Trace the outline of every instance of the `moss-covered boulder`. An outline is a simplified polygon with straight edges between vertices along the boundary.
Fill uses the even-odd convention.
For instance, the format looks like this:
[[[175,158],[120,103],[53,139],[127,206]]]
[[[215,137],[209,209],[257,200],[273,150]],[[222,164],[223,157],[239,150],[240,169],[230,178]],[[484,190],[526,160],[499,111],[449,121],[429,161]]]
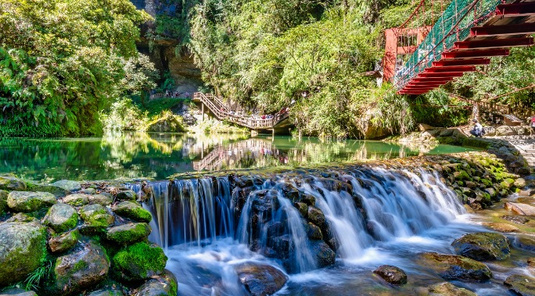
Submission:
[[[78,250],[70,254],[57,258],[54,267],[54,281],[49,289],[53,295],[71,295],[95,286],[101,282],[107,277],[110,265],[105,249],[101,246],[94,242],[90,242],[85,244]]]
[[[54,195],[50,193],[46,192],[40,192],[18,191],[13,191],[8,194],[7,203],[9,207],[12,211],[19,212],[31,212],[39,210],[43,208],[47,208],[56,203],[56,199]]]
[[[0,176],[0,189],[9,190],[13,190],[22,191],[27,189],[27,187],[25,183],[21,180],[15,177],[9,176]]]
[[[174,275],[170,271],[166,270],[162,275],[161,275],[148,281],[140,287],[134,292],[133,296],[176,296],[178,291],[177,281]]]
[[[79,231],[76,229],[69,232],[64,233],[58,236],[51,237],[48,243],[49,249],[54,253],[62,253],[67,251],[73,248],[77,244],[80,237]]]
[[[136,201],[137,197],[137,195],[133,190],[129,190],[129,189],[127,190],[123,190],[119,191],[116,195],[117,200],[124,201]]]
[[[237,265],[234,267],[241,283],[252,295],[269,295],[273,294],[282,288],[289,278],[280,270],[272,266],[264,264],[249,262]]]
[[[63,198],[63,202],[70,205],[78,207],[79,206],[83,206],[89,204],[89,201],[90,195],[81,193],[75,193],[77,194],[72,194],[68,195]]]
[[[405,272],[401,269],[395,266],[387,265],[382,265],[373,271],[374,274],[376,274],[382,278],[387,282],[394,285],[402,285],[407,283],[407,276]]]
[[[336,253],[332,250],[328,244],[323,241],[322,241],[316,240],[318,241],[311,241],[310,243],[310,247],[312,252],[315,256],[316,261],[316,265],[321,268],[322,267],[330,266],[334,264],[335,262]]]
[[[157,119],[147,124],[146,131],[151,132],[184,132],[185,130],[183,122],[182,117],[173,114],[170,112],[162,115]]]
[[[36,223],[5,222],[0,224],[0,286],[6,286],[22,280],[31,272],[40,266],[46,255],[46,228]]]
[[[3,190],[0,190],[0,216],[1,216],[6,213],[7,209],[8,209],[7,202],[8,192]]]
[[[148,223],[152,220],[152,216],[150,212],[144,209],[138,204],[135,202],[129,201],[125,201],[118,204],[112,208],[114,212],[118,215],[140,222],[144,222]]]
[[[477,296],[477,294],[467,289],[458,287],[450,283],[446,282],[442,283],[440,283],[429,286],[428,291],[428,296]]]
[[[67,180],[60,180],[50,184],[50,185],[58,187],[68,192],[70,192],[77,191],[81,189],[81,183],[77,181]]]
[[[109,229],[106,236],[108,240],[116,243],[125,245],[130,244],[146,239],[150,235],[151,230],[148,224],[144,223],[129,223],[122,225],[113,227]]]
[[[457,254],[480,261],[495,260],[502,260],[508,258],[510,255],[510,250],[508,240],[504,235],[497,233],[479,232],[481,233],[475,233],[467,234],[460,238],[455,240],[452,244]]]
[[[66,231],[71,229],[75,227],[78,223],[78,214],[74,208],[67,204],[61,203],[57,203],[50,208],[47,213],[43,220],[43,224],[48,226],[58,233]]]
[[[113,258],[113,267],[118,276],[124,280],[129,281],[143,280],[163,273],[167,260],[167,258],[161,248],[155,245],[144,242],[140,242],[126,247],[118,252]]]
[[[105,228],[111,225],[114,221],[114,217],[108,210],[108,209],[99,204],[95,204],[91,205],[87,205],[80,209],[80,215],[86,224],[92,227],[100,227]]]
[[[421,265],[435,271],[438,275],[447,280],[453,280],[481,282],[489,280],[492,276],[490,269],[485,264],[466,257],[455,255],[437,254],[439,253],[430,252],[432,253],[426,253],[420,254],[418,260]]]
[[[511,275],[506,279],[504,283],[509,289],[511,291],[516,295],[525,296],[535,296],[535,278],[522,275]]]
[[[89,195],[88,199],[90,204],[99,204],[103,206],[108,206],[112,204],[113,200],[111,196],[103,194],[96,194],[94,195]]]

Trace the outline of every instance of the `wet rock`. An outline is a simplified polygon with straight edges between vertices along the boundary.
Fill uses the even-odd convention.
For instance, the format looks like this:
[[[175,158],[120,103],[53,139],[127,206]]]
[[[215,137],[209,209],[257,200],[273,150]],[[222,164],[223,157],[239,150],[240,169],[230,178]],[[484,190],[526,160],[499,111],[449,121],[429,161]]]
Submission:
[[[5,222],[0,224],[0,286],[7,286],[24,279],[28,273],[33,271],[40,266],[41,262],[46,257],[46,228],[36,223]]]
[[[98,194],[94,195],[90,195],[88,196],[88,200],[89,204],[99,204],[103,206],[108,206],[112,204],[112,197],[107,195],[101,194]]]
[[[23,213],[17,213],[5,221],[6,222],[39,222],[39,220],[34,217],[28,215]]]
[[[504,285],[510,288],[508,289],[517,295],[524,296],[535,296],[535,278],[530,277],[523,275],[511,275],[504,281]]]
[[[527,259],[527,263],[529,267],[534,268],[535,268],[535,257],[531,257]]]
[[[63,198],[63,202],[70,205],[75,206],[83,206],[89,204],[89,199],[90,195],[81,193],[75,193],[77,194],[72,194],[68,195]]]
[[[302,217],[306,219],[308,215],[308,207],[306,203],[300,202],[296,202],[295,204],[294,202],[294,207],[297,208]]]
[[[17,178],[8,176],[0,176],[0,189],[7,190],[12,190],[21,191],[26,190],[27,187],[25,183],[21,180]]]
[[[433,285],[428,288],[428,296],[477,296],[477,294],[471,291],[464,288],[457,287],[451,283],[445,282]]]
[[[315,206],[316,200],[316,198],[314,196],[306,194],[305,194],[301,197],[301,201],[310,206]]]
[[[87,205],[83,207],[80,211],[80,215],[86,224],[93,227],[101,227],[105,228],[111,225],[114,221],[114,216],[108,212],[107,208],[104,207],[98,204],[91,205]]]
[[[121,290],[110,288],[106,289],[101,289],[90,293],[86,296],[125,296],[125,294]]]
[[[96,193],[96,189],[94,188],[84,188],[79,191],[79,193],[83,193],[85,194],[92,195]]]
[[[310,247],[312,251],[316,258],[316,265],[320,268],[332,265],[335,263],[335,257],[336,255],[334,251],[330,248],[328,244],[323,241],[311,241],[310,243]]]
[[[68,180],[61,180],[53,183],[50,185],[58,187],[68,192],[70,192],[77,191],[81,189],[81,183],[76,181]]]
[[[16,212],[31,212],[46,208],[56,203],[56,199],[54,195],[50,193],[44,192],[13,191],[8,194],[7,203],[10,209]]]
[[[525,224],[529,222],[530,220],[530,219],[524,216],[512,215],[506,215],[502,216],[502,219],[518,224]]]
[[[116,196],[117,199],[123,201],[136,201],[137,197],[137,194],[132,190],[123,190],[119,192],[118,192]]]
[[[78,242],[80,236],[79,231],[76,229],[69,232],[64,233],[58,236],[52,237],[49,240],[48,245],[51,252],[56,253],[62,253],[67,251],[73,248]]]
[[[323,240],[323,236],[320,228],[317,226],[309,222],[307,226],[307,235],[309,239],[316,240]]]
[[[153,276],[158,275],[163,273],[167,260],[167,258],[161,248],[155,245],[144,242],[140,242],[121,249],[113,258],[113,263],[114,269],[118,276],[124,280],[129,281],[133,281],[147,279]]]
[[[152,219],[151,213],[144,209],[138,204],[134,202],[129,201],[125,201],[120,203],[112,208],[115,213],[119,215],[133,220],[139,222],[144,222],[149,223]]]
[[[149,225],[145,223],[129,223],[122,225],[113,227],[109,229],[106,236],[108,240],[112,241],[119,244],[131,244],[143,240],[147,238],[151,231]]]
[[[523,178],[517,178],[514,183],[514,186],[517,188],[522,188],[526,186],[526,180]]]
[[[61,203],[59,203],[52,206],[44,218],[43,224],[48,226],[57,232],[63,232],[73,228],[78,224],[78,215],[75,209],[69,205]]]
[[[504,206],[505,208],[506,209],[516,214],[516,215],[520,215],[535,216],[535,207],[530,205],[520,203],[506,202]]]
[[[27,291],[22,289],[16,288],[11,288],[13,289],[3,290],[5,291],[0,291],[0,296],[37,296],[37,294],[33,291]]]
[[[528,236],[526,235],[516,237],[513,241],[513,245],[516,247],[521,249],[530,251],[535,252],[535,237]]]
[[[519,232],[520,230],[519,228],[513,225],[506,223],[483,223],[481,224],[492,229],[496,231],[503,232],[501,233]]]
[[[419,260],[422,265],[431,269],[438,273],[443,278],[447,280],[474,281],[477,282],[483,282],[489,280],[492,276],[490,269],[485,264],[463,256],[440,254],[432,252],[433,253],[424,253],[419,255]]]
[[[273,294],[282,288],[289,278],[281,271],[273,266],[257,263],[248,262],[237,265],[234,267],[238,275],[239,280],[252,295],[261,295],[261,296]]]
[[[174,275],[170,271],[166,270],[164,274],[155,278],[151,279],[137,289],[138,290],[131,295],[135,296],[176,296],[178,290],[177,281]]]
[[[54,276],[55,280],[52,284],[50,288],[54,295],[68,295],[77,293],[89,288],[96,286],[106,278],[109,270],[110,265],[104,249],[99,245],[93,242],[89,242],[74,253],[59,257],[56,260],[54,271]]]
[[[504,235],[496,233],[481,232],[479,233],[473,233],[467,234],[460,238],[455,240],[452,244],[457,254],[480,261],[495,260],[504,260],[510,256],[510,250],[507,238]]]
[[[319,209],[315,207],[311,206],[309,206],[308,211],[308,217],[309,221],[320,227],[324,227],[326,222],[325,217],[322,211]]]
[[[398,285],[402,285],[407,283],[407,276],[405,272],[401,269],[397,267],[389,265],[384,265],[380,266],[375,270],[372,272],[378,275],[386,281],[391,284]]]

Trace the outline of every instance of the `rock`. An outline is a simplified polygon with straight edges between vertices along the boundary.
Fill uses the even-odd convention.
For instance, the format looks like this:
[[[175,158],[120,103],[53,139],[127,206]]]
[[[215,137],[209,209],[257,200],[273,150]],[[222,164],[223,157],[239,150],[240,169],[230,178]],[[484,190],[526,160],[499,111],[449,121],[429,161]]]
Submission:
[[[326,223],[325,217],[322,211],[319,209],[315,207],[311,206],[309,206],[308,211],[308,218],[311,222],[320,227],[326,226],[325,225],[325,221]]]
[[[146,131],[150,132],[173,132],[180,133],[185,131],[182,120],[182,118],[171,113],[168,113],[162,117],[148,124]]]
[[[161,248],[155,245],[152,245],[145,242],[141,242],[121,249],[113,258],[114,270],[117,272],[119,277],[128,281],[143,280],[163,273],[167,260],[167,258]]]
[[[535,268],[535,257],[531,257],[527,259],[527,263],[529,267],[534,268]]]
[[[73,228],[78,224],[78,215],[75,209],[67,204],[59,203],[52,206],[44,218],[43,224],[51,227],[54,231],[58,232],[63,232]]]
[[[48,245],[51,252],[56,253],[62,253],[67,251],[73,248],[78,242],[80,236],[79,231],[76,229],[69,232],[64,233],[58,236],[52,237],[49,240]]]
[[[0,296],[37,296],[37,294],[33,291],[28,291],[21,289],[17,288],[13,288],[11,289],[10,289],[3,291],[0,292]]]
[[[7,286],[22,280],[30,273],[39,267],[42,261],[46,256],[46,228],[36,223],[5,222],[0,224],[0,286]]]
[[[308,205],[306,203],[300,202],[296,202],[295,204],[294,202],[294,207],[297,208],[302,217],[306,219],[308,215]]]
[[[54,195],[50,193],[44,192],[13,191],[8,194],[7,203],[10,209],[16,212],[31,212],[39,210],[50,206],[56,203],[56,199]]]
[[[119,192],[118,192],[116,196],[117,199],[123,201],[136,201],[137,197],[137,194],[132,190],[123,190]]]
[[[471,291],[464,288],[457,287],[450,283],[446,282],[442,283],[441,283],[433,285],[428,288],[428,296],[477,296],[477,294]]]
[[[511,275],[504,281],[504,285],[508,286],[510,291],[514,292],[516,295],[525,296],[535,296],[535,278],[530,277],[523,275]]]
[[[86,296],[125,296],[125,294],[123,292],[123,291],[116,289],[110,288],[108,289],[101,289],[90,293]],[[156,295],[158,295],[157,293]]]
[[[522,188],[526,186],[526,180],[522,178],[517,178],[514,183],[514,186],[517,188]]]
[[[421,265],[429,268],[438,273],[438,275],[447,280],[471,281],[482,282],[489,280],[492,276],[490,269],[485,264],[466,257],[455,255],[437,254],[439,253],[430,252],[432,253],[426,253],[420,254],[419,259]]]
[[[0,216],[2,216],[8,209],[7,202],[8,192],[3,190],[0,190]]]
[[[144,222],[149,223],[152,219],[151,213],[141,207],[141,206],[134,202],[129,201],[125,201],[120,203],[114,207],[113,206],[113,211],[117,214],[124,217],[140,222]]]
[[[518,224],[525,224],[529,222],[530,220],[530,219],[524,216],[512,215],[506,215],[502,216],[502,219]]]
[[[96,189],[94,188],[84,188],[79,191],[79,193],[82,193],[90,195],[96,194]]]
[[[307,235],[309,239],[316,240],[323,240],[323,236],[320,228],[317,226],[309,222],[307,226]]]
[[[481,224],[496,231],[497,231],[505,233],[515,232],[519,232],[520,230],[519,228],[513,225],[506,223],[483,223]]]
[[[21,180],[17,178],[8,176],[0,176],[0,189],[6,190],[25,191],[27,187],[25,183]]]
[[[328,244],[323,241],[311,241],[310,244],[311,249],[316,258],[316,265],[320,268],[332,265],[335,263],[335,259],[336,255],[334,251],[330,248]]]
[[[107,227],[111,225],[114,221],[114,217],[106,208],[99,204],[95,204],[91,205],[86,205],[80,210],[80,214],[85,223],[93,227]]]
[[[90,195],[81,193],[75,193],[77,194],[72,194],[68,195],[63,198],[63,202],[70,205],[75,206],[83,206],[88,204]]]
[[[111,205],[113,200],[112,199],[111,197],[103,194],[97,194],[95,195],[89,195],[88,200],[90,205],[91,204],[99,204],[103,206],[107,206]]]
[[[535,216],[535,207],[530,205],[520,203],[506,202],[504,206],[506,210],[512,211],[514,213],[518,215],[520,215]]]
[[[71,192],[81,190],[81,183],[77,181],[67,180],[60,180],[50,184],[50,185],[58,187],[68,192]]]
[[[516,133],[514,129],[512,127],[504,125],[505,126],[500,126],[496,128],[496,136],[507,136],[516,135]]]
[[[23,213],[17,213],[5,221],[6,222],[39,222],[39,220],[34,217],[28,215]]]
[[[133,293],[133,296],[176,296],[178,291],[177,281],[174,275],[169,271],[165,270],[164,274],[155,278],[151,279],[137,289],[137,292]]]
[[[378,275],[386,281],[391,284],[398,285],[402,285],[407,283],[407,276],[405,272],[401,269],[397,267],[389,265],[384,265],[380,266],[375,270],[372,272]]]
[[[94,287],[104,280],[108,274],[110,263],[108,259],[104,248],[93,241],[83,245],[81,249],[71,254],[62,256],[56,259],[54,270],[55,281],[51,285],[50,289],[54,291],[54,295],[66,295],[78,293],[88,288]]]
[[[513,241],[513,245],[521,249],[530,251],[535,252],[535,237],[528,236],[526,235],[516,237]]]
[[[460,238],[455,240],[452,244],[457,254],[480,261],[495,260],[504,260],[510,256],[510,250],[507,238],[503,234],[493,233],[481,232],[479,233],[473,233],[467,234]]]
[[[272,266],[264,264],[249,262],[247,262],[234,266],[240,281],[251,295],[269,295],[273,294],[282,288],[289,278],[280,270]]]
[[[145,239],[150,234],[151,230],[148,224],[144,223],[129,223],[120,226],[116,226],[109,229],[107,233],[107,239],[114,242],[121,244],[131,244]]]

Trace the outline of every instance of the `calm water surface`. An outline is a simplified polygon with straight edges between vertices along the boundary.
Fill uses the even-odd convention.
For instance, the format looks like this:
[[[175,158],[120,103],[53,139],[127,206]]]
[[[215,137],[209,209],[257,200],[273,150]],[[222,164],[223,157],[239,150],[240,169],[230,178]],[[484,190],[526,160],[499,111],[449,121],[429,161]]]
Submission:
[[[467,151],[467,148],[445,145],[440,145],[429,151],[428,149],[412,150],[401,146],[375,141],[360,141],[352,140],[332,142],[323,142],[315,138],[305,138],[300,141],[285,136],[246,138],[234,135],[218,135],[202,136],[171,134],[127,133],[129,134],[110,134],[100,138],[32,139],[9,138],[0,140],[0,173],[14,173],[21,177],[41,181],[53,181],[62,179],[81,180],[92,180],[113,179],[122,177],[131,178],[144,177],[158,179],[163,179],[175,173],[247,168],[260,168],[284,166],[288,167],[308,165],[350,162],[368,159],[383,159],[418,155],[424,153],[428,154],[449,153]]]

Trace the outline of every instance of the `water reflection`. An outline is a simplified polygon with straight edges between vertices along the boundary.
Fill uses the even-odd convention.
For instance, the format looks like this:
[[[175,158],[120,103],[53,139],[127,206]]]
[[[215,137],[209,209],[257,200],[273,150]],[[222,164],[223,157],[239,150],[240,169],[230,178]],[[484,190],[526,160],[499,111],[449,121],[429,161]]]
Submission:
[[[245,168],[258,168],[284,166],[288,167],[330,163],[351,162],[367,159],[379,159],[417,155],[421,152],[400,146],[381,142],[363,141],[322,142],[315,138],[298,141],[285,136],[272,138],[262,137],[248,139],[242,135],[192,135],[168,134],[126,133],[128,134],[108,134],[101,138],[49,139],[20,139],[8,138],[0,139],[0,173],[14,173],[24,178],[45,181],[52,181],[60,179],[89,180],[114,179],[122,177],[131,178],[144,177],[158,179],[163,179],[173,174],[203,170],[210,171]],[[440,145],[429,153],[447,153],[465,151],[464,148]]]

